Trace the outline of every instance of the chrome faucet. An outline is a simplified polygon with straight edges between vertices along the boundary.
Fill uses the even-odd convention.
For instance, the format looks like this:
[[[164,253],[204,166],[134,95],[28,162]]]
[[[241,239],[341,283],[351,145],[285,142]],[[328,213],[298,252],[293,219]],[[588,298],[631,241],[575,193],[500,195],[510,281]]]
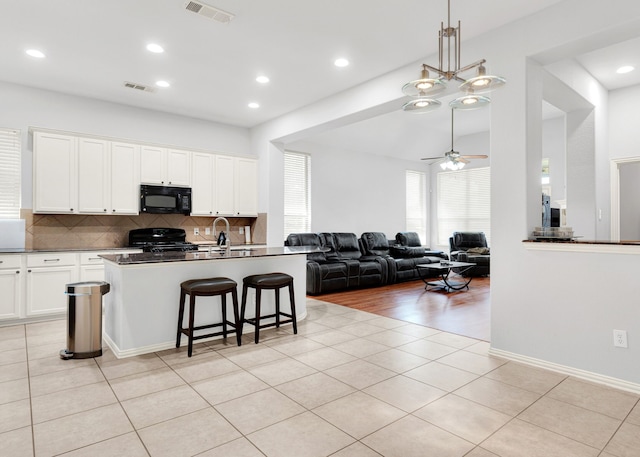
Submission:
[[[230,228],[229,221],[224,217],[218,217],[214,220],[213,225],[213,233],[215,237],[216,231],[216,225],[218,221],[223,221],[226,225],[226,236],[224,242],[224,246],[227,254],[229,254],[231,245],[230,242],[230,232],[229,234]]]

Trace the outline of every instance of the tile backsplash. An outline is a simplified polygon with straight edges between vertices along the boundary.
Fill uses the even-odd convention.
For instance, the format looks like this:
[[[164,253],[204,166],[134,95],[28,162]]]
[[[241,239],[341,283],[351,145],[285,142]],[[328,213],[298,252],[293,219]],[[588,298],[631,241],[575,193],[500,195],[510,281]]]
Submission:
[[[213,235],[205,235],[205,227],[211,228],[215,217],[195,217],[179,215],[160,215],[144,214],[136,216],[70,215],[33,214],[31,209],[21,210],[21,218],[25,220],[25,249],[98,249],[127,247],[128,233],[131,229],[154,227],[164,227],[181,228],[186,231],[187,241],[215,241],[217,237]],[[241,227],[250,226],[252,244],[266,244],[266,213],[260,213],[257,218],[228,218],[230,225],[230,239],[232,245],[244,244],[246,235],[238,233]],[[218,223],[217,230],[224,230],[224,224]],[[200,229],[200,235],[194,235],[194,228]]]

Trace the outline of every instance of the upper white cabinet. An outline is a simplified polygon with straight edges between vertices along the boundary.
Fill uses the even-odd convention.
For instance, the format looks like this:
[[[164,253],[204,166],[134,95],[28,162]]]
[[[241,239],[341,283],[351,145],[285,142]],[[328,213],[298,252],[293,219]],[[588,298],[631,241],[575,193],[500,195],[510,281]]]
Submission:
[[[78,138],[78,212],[83,213],[106,213],[109,205],[109,191],[110,187],[109,170],[109,142],[104,140],[85,138]]]
[[[33,178],[34,212],[45,213],[73,213],[77,211],[77,181],[76,176],[77,138],[73,136],[42,132],[35,132],[33,136],[34,153],[33,162]]]
[[[258,178],[257,167],[257,161],[253,159],[241,158],[237,158],[235,164],[234,197],[234,203],[235,215],[240,216],[257,216],[257,182]]]
[[[214,215],[223,216],[233,216],[235,212],[234,209],[234,175],[235,161],[234,157],[228,156],[217,155],[215,162],[215,177],[214,181],[215,191],[215,210]]]
[[[108,207],[112,214],[126,214],[135,215],[139,214],[140,189],[139,164],[140,145],[116,142],[112,142],[110,152],[109,178],[110,188],[110,204]]]
[[[180,186],[191,186],[191,157],[192,153],[188,151],[150,146],[142,146],[140,153],[140,179],[142,183],[149,184]]]
[[[195,216],[211,216],[215,214],[215,188],[214,183],[216,155],[205,153],[193,153],[192,158],[192,210],[191,214]]]
[[[215,170],[215,215],[240,217],[245,216],[253,217],[257,216],[257,163],[255,159],[218,155],[216,159]]]

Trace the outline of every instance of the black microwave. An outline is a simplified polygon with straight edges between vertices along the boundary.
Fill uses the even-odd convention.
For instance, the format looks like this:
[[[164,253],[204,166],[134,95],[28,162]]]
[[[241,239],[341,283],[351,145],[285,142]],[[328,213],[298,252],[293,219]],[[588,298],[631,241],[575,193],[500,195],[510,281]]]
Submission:
[[[180,214],[189,215],[191,212],[191,188],[166,186],[146,185],[140,185],[140,209],[141,213],[159,214]]]

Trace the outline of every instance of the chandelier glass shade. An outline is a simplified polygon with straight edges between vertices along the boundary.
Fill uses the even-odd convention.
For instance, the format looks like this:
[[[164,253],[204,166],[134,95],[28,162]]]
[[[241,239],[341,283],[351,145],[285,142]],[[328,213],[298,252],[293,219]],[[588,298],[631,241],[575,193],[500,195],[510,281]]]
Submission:
[[[452,27],[450,23],[451,0],[447,0],[448,5],[447,26],[442,23],[439,33],[439,62],[437,67],[422,63],[420,78],[407,83],[402,87],[403,94],[419,99],[406,103],[403,107],[404,111],[419,113],[431,111],[439,106],[434,103],[436,100],[430,97],[445,90],[448,81],[455,80],[461,83],[458,89],[466,95],[457,98],[449,104],[452,109],[475,109],[487,106],[490,102],[490,98],[478,95],[489,92],[506,84],[505,78],[486,74],[485,59],[480,60],[469,65],[461,66],[460,62],[461,48],[460,35],[461,25],[459,20],[457,27]],[[467,79],[463,78],[461,74],[476,68],[476,76]],[[418,100],[420,105],[429,107],[428,111],[417,109]],[[437,74],[436,78],[430,77],[429,71]]]

